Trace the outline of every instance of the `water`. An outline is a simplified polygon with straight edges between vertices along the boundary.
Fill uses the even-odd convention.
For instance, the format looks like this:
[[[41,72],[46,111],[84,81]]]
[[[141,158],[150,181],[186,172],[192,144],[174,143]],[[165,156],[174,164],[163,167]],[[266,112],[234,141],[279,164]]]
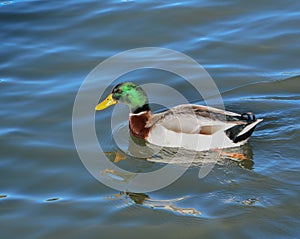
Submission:
[[[0,53],[1,121],[0,132],[1,150],[0,173],[0,238],[123,238],[143,237],[188,238],[297,238],[299,234],[299,124],[300,97],[299,38],[300,3],[296,1],[185,1],[174,3],[167,1],[74,1],[4,1],[0,3],[1,38]],[[146,46],[170,48],[184,53],[198,61],[212,76],[222,95],[226,109],[239,112],[252,111],[264,120],[257,128],[247,147],[254,164],[246,167],[230,160],[224,160],[217,164],[206,178],[199,179],[197,164],[192,167],[177,181],[165,188],[146,194],[125,193],[108,188],[92,177],[84,167],[77,154],[72,137],[72,110],[76,94],[85,77],[98,63],[115,54],[125,50]],[[142,84],[149,82],[163,83],[181,90],[191,102],[202,103],[183,80],[165,72],[147,70],[126,75],[123,80],[133,80]],[[111,133],[102,123],[110,121],[111,109],[97,114],[97,129],[104,139],[104,146],[112,151],[112,158],[116,150]],[[119,162],[120,167],[136,169],[152,170],[162,167],[160,162],[151,163],[130,158]],[[160,95],[157,100],[163,102],[166,95]]]

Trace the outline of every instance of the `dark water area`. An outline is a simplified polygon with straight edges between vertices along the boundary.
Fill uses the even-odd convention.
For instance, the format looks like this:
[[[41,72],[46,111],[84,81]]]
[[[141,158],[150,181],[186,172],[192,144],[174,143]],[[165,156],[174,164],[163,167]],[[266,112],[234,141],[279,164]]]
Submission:
[[[19,1],[0,1],[0,120],[0,238],[154,238],[298,238],[300,233],[299,226],[299,192],[300,88],[299,46],[300,32],[300,1],[205,1],[99,1]],[[245,150],[249,152],[250,162],[246,165],[226,159],[220,161],[206,177],[198,179],[199,165],[192,165],[177,181],[162,189],[144,194],[114,190],[97,181],[84,166],[77,153],[72,134],[72,112],[76,94],[87,75],[101,62],[117,53],[139,47],[160,47],[173,49],[191,57],[204,67],[214,80],[220,92],[227,110],[241,113],[251,111],[265,120],[258,125]],[[146,70],[122,76],[122,80],[131,80],[141,84],[149,82],[165,84],[180,90],[192,103],[204,103],[191,90],[183,80],[171,74],[152,70]],[[96,113],[96,129],[104,147],[114,158],[118,150],[109,128],[102,122],[110,122],[111,110]],[[128,157],[115,164],[135,170],[157,170],[163,163],[143,161]],[[164,102],[168,95],[157,95],[157,101]],[[128,125],[122,118],[123,125]],[[108,87],[104,84],[99,87]]]

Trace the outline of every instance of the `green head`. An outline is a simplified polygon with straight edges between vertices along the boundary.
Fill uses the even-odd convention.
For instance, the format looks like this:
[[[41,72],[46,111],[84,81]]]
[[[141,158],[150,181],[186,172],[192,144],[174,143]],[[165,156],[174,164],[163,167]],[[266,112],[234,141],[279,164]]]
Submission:
[[[148,98],[146,94],[143,89],[139,86],[131,82],[126,82],[118,84],[114,87],[111,94],[102,102],[96,106],[96,110],[102,110],[114,104],[118,103],[122,103],[128,105],[130,109],[131,113],[138,113],[143,111],[150,110],[148,103]]]

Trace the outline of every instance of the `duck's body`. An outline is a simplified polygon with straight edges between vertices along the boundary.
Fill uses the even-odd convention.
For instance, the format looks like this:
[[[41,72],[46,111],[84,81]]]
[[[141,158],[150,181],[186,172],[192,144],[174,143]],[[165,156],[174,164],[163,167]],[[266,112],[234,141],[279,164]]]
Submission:
[[[210,107],[190,104],[180,105],[161,113],[153,115],[148,104],[148,99],[146,94],[141,87],[129,82],[116,85],[111,94],[101,103],[97,105],[96,110],[102,110],[113,104],[120,102],[129,105],[131,111],[129,115],[129,126],[131,134],[136,137],[144,139],[148,142],[155,145],[170,147],[182,147],[190,150],[201,151],[220,148],[236,147],[245,143],[249,138],[253,132],[256,126],[263,119],[256,119],[252,113],[239,114]]]

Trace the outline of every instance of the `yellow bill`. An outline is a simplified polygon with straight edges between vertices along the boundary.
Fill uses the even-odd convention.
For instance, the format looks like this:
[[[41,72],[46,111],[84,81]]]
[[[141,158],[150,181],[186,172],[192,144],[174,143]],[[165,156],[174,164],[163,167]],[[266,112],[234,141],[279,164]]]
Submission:
[[[108,107],[117,103],[117,101],[112,98],[112,94],[109,94],[107,98],[96,106],[95,109],[96,110],[102,110],[108,108]]]

